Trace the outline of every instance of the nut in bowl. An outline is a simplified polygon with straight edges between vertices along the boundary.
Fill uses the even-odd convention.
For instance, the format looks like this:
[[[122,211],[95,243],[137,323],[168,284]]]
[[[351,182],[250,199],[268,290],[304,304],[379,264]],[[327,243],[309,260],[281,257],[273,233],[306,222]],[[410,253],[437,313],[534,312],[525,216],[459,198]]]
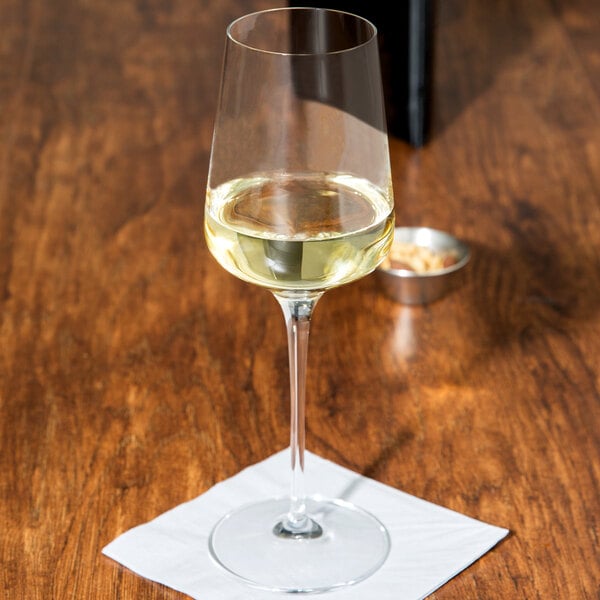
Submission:
[[[470,258],[470,251],[466,244],[446,232],[426,227],[396,227],[393,243],[389,255],[374,272],[383,290],[389,297],[400,303],[414,305],[431,303],[443,297],[459,283],[463,270]]]

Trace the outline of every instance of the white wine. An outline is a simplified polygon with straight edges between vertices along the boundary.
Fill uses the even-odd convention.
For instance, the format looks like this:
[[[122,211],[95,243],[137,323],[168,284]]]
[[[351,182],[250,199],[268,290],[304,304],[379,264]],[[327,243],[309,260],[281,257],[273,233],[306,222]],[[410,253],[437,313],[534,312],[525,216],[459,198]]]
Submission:
[[[345,174],[320,173],[314,174],[266,173],[247,178],[233,180],[208,191],[205,212],[205,233],[208,246],[215,259],[229,272],[243,280],[274,290],[320,291],[351,282],[368,274],[385,258],[391,245],[394,228],[393,198],[390,191],[385,192],[363,179]]]

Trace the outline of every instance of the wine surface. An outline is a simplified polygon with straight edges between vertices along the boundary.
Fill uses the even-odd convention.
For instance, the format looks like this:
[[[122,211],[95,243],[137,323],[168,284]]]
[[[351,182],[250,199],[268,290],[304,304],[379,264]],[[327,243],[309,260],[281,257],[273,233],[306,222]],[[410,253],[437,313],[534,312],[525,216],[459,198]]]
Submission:
[[[210,252],[224,268],[241,279],[274,290],[319,291],[349,283],[370,273],[387,255],[392,241],[394,226],[393,198],[367,181],[347,174],[316,173],[304,174],[277,174],[267,173],[228,182],[208,192],[205,213],[205,235]]]

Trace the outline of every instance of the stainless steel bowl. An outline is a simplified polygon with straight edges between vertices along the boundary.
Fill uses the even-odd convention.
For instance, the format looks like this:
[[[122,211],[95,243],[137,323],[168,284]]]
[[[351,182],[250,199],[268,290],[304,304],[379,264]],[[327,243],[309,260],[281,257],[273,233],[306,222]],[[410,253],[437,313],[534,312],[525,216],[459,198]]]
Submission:
[[[445,261],[453,264],[422,271],[410,270],[398,265],[394,268],[386,261],[376,269],[375,275],[384,292],[395,301],[411,305],[431,303],[443,297],[460,283],[464,269],[470,259],[470,250],[466,244],[447,232],[425,227],[396,227],[390,258],[394,256],[396,250],[413,247],[417,253],[432,252],[442,257],[451,258]]]

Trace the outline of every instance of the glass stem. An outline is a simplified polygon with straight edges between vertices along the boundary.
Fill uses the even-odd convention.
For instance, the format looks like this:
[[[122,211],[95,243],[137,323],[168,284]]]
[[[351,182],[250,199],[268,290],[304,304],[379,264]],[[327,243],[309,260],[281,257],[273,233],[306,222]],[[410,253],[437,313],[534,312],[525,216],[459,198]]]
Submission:
[[[287,295],[283,292],[276,292],[275,296],[283,310],[287,329],[289,361],[291,414],[290,425],[291,475],[290,506],[287,516],[274,526],[274,533],[281,537],[300,539],[319,537],[322,532],[321,527],[308,516],[306,508],[306,498],[304,478],[305,424],[305,391],[308,345],[311,318],[314,308],[323,292]]]

